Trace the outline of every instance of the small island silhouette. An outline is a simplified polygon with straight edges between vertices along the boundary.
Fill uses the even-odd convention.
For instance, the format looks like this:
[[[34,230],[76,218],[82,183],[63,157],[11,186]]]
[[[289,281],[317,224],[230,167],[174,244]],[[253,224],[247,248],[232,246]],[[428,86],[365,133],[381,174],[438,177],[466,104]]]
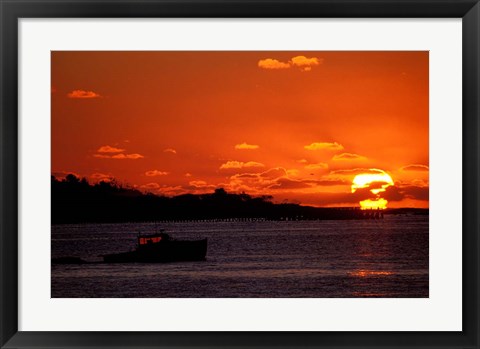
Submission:
[[[123,186],[114,181],[103,181],[91,185],[85,178],[81,178],[69,173],[62,181],[53,176],[51,178],[52,208],[52,224],[95,223],[111,223],[157,221],[230,220],[336,220],[359,219],[377,219],[382,218],[384,214],[428,214],[428,209],[388,209],[381,212],[371,211],[363,211],[358,208],[326,208],[313,207],[292,203],[272,203],[273,197],[267,195],[255,197],[244,193],[240,194],[228,193],[222,188],[216,189],[213,193],[205,194],[185,194],[172,197],[160,196],[150,193],[143,193],[136,189]]]

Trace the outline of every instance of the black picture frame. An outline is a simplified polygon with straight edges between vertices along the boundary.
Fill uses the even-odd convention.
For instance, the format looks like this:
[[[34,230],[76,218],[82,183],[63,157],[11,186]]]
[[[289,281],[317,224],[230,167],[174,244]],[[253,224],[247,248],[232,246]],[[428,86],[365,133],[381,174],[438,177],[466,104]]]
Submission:
[[[1,157],[0,174],[1,262],[0,300],[1,304],[0,348],[102,348],[106,347],[171,348],[265,348],[269,347],[362,348],[479,348],[479,221],[477,217],[479,210],[479,124],[480,6],[477,0],[273,0],[248,0],[102,0],[98,1],[84,0],[0,0],[1,22],[1,90],[0,99],[1,111],[0,126]],[[463,62],[463,176],[463,232],[463,330],[459,332],[22,332],[18,331],[18,153],[18,19],[23,18],[61,18],[159,17],[254,17],[258,18],[291,17],[305,18],[318,17],[416,18],[421,17],[462,18]]]

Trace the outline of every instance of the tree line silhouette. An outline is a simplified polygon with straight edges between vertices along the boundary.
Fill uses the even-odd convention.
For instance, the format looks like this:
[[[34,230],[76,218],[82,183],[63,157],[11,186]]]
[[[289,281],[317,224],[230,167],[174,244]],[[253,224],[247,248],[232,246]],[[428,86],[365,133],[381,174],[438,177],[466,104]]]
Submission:
[[[289,203],[273,204],[271,196],[264,196],[254,197],[244,193],[240,194],[228,193],[222,188],[216,189],[213,193],[205,194],[185,194],[172,197],[160,196],[150,193],[143,193],[136,189],[123,186],[114,181],[102,181],[92,185],[84,178],[80,178],[70,173],[62,180],[51,176],[52,210],[52,224],[83,223],[109,223],[124,222],[186,220],[262,219],[273,220],[298,219],[358,219],[364,217],[359,210],[332,208],[318,208]]]

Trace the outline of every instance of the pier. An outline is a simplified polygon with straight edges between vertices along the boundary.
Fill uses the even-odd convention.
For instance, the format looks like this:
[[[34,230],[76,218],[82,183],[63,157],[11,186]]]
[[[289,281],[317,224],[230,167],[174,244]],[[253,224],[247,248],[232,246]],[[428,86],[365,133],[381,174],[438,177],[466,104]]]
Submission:
[[[273,216],[261,217],[228,217],[224,218],[220,217],[215,218],[211,217],[202,219],[160,219],[155,222],[162,223],[196,223],[221,222],[225,223],[234,222],[252,222],[275,221],[293,221],[316,220],[380,220],[384,218],[384,210],[380,209],[369,209],[363,210],[358,207],[342,207],[340,208],[324,208],[320,211],[311,212],[310,214]]]

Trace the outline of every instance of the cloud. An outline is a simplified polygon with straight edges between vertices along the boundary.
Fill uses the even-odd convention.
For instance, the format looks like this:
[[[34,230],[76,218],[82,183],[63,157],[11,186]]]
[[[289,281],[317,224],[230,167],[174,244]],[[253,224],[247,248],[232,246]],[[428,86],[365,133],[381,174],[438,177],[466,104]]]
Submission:
[[[266,171],[259,173],[242,173],[236,174],[230,177],[231,183],[239,183],[251,185],[253,189],[254,188],[266,187],[272,184],[275,179],[286,177],[288,172],[288,171],[281,167],[273,168]]]
[[[96,151],[99,153],[118,153],[126,151],[123,149],[112,147],[108,145],[104,145],[106,146],[102,146]]]
[[[429,167],[425,165],[413,164],[402,167],[400,170],[403,171],[409,171],[424,172],[429,171]]]
[[[312,170],[324,169],[328,169],[328,164],[324,163],[317,163],[315,164],[310,164],[305,166],[305,169]]]
[[[99,173],[94,173],[90,175],[89,178],[96,182],[100,182],[102,181],[107,182],[111,182],[114,178],[113,176],[109,174]]]
[[[277,168],[272,168],[259,174],[258,175],[264,178],[276,178],[284,176],[286,176],[288,171],[285,168],[281,167],[275,167]]]
[[[296,56],[291,59],[290,63],[295,66],[300,67],[302,70],[306,71],[310,71],[312,68],[312,66],[316,66],[322,63],[323,63],[323,59],[321,59],[314,57],[308,58],[304,56]]]
[[[215,185],[209,185],[206,181],[200,180],[194,180],[196,181],[191,181],[190,180],[189,185],[184,188],[187,189],[189,193],[202,194],[210,192],[217,188]]]
[[[414,186],[419,187],[427,187],[429,186],[429,182],[424,180],[419,179],[415,179],[410,183]]]
[[[323,178],[329,180],[342,180],[352,182],[354,178],[358,175],[365,174],[378,175],[385,174],[385,171],[378,169],[356,168],[352,169],[348,169],[331,171],[330,173],[322,177]]]
[[[404,199],[412,199],[416,200],[429,201],[429,187],[407,186],[403,187],[395,186],[391,186],[393,187],[388,187],[384,193],[382,193],[382,197],[383,197],[389,201],[400,201]]]
[[[118,154],[111,157],[114,159],[137,159],[144,158],[144,156],[140,154],[135,153],[133,154]]]
[[[207,183],[206,181],[198,180],[196,181],[190,181],[189,184],[193,186],[200,186],[202,187],[208,184]]]
[[[139,159],[144,158],[144,156],[140,154],[135,153],[133,154],[126,154],[121,153],[114,155],[94,154],[93,156],[97,158],[112,159],[121,159],[119,160],[128,159]]]
[[[367,160],[367,158],[363,156],[357,154],[347,153],[341,153],[343,154],[335,155],[333,156],[332,160],[337,161],[352,161],[363,160]]]
[[[340,180],[297,180],[286,178],[279,178],[274,181],[274,184],[268,187],[270,189],[296,189],[313,188],[327,186],[333,186],[344,185],[349,184],[344,181]]]
[[[190,173],[185,173],[185,177],[190,177],[193,175]]]
[[[304,164],[309,162],[305,159],[301,159],[296,161],[299,163],[303,163]]]
[[[269,58],[263,59],[258,61],[258,67],[265,69],[271,70],[288,69],[292,67],[296,67],[303,71],[311,71],[313,66],[319,65],[323,63],[323,59],[315,57],[308,58],[302,55],[293,57],[287,62],[283,62],[273,58]]]
[[[239,169],[243,168],[260,167],[265,167],[265,165],[261,163],[252,161],[247,162],[233,161],[228,161],[220,166],[220,169]]]
[[[162,176],[167,175],[170,173],[168,172],[156,170],[145,171],[145,175],[151,177],[158,176]]]
[[[315,142],[308,145],[304,146],[304,149],[309,150],[330,150],[334,151],[343,150],[344,148],[342,145],[336,142],[330,143],[332,142]]]
[[[301,189],[311,187],[311,185],[307,182],[302,181],[298,180],[294,180],[286,178],[280,178],[276,180],[275,180],[274,184],[271,185],[267,188],[272,189]]]
[[[289,63],[285,63],[278,60],[277,59],[267,58],[268,59],[263,59],[258,61],[258,67],[262,68],[263,69],[273,70],[280,69],[286,69],[290,68],[290,64]]]
[[[97,158],[110,159],[139,159],[144,158],[144,156],[140,154],[135,153],[131,154],[125,154],[123,153],[127,150],[123,149],[114,147],[107,145],[103,145],[105,146],[101,146],[93,156]]]
[[[229,191],[238,192],[243,191],[254,194],[262,195],[270,192],[275,191],[275,195],[281,195],[283,191],[288,191],[295,192],[295,196],[296,194],[307,191],[313,192],[317,192],[319,187],[345,186],[351,183],[342,179],[323,179],[317,180],[309,178],[290,178],[291,171],[281,167],[276,167],[260,173],[241,173],[231,176],[229,182],[222,185]]]
[[[259,173],[242,173],[236,174],[230,177],[230,181],[224,186],[230,191],[239,192],[243,191],[252,193],[256,193],[260,194],[263,190],[274,184],[278,178],[284,178],[288,172],[284,168],[278,167],[276,168],[272,168],[266,171]]]
[[[209,184],[205,181],[201,180],[197,180],[195,181],[191,181],[186,185],[180,185],[174,186],[162,185],[154,186],[152,185],[151,189],[154,189],[157,194],[168,196],[188,195],[195,194],[203,194],[210,193],[218,187],[218,186]]]
[[[290,170],[286,170],[286,172],[288,176],[292,176],[294,177],[299,175],[300,173],[301,172],[297,169],[288,169]]]
[[[157,189],[157,193],[161,195],[168,196],[175,196],[189,193],[189,190],[185,189],[184,187],[180,185],[174,186],[168,186],[164,185]]]
[[[251,150],[258,149],[259,147],[258,145],[254,145],[248,144],[244,142],[244,143],[239,144],[235,145],[235,149],[240,150]]]
[[[358,174],[375,174],[384,173],[385,171],[378,169],[359,168],[355,168],[353,169],[345,169],[332,171],[329,175],[333,175],[346,176],[351,177],[349,176],[354,176]]]
[[[92,91],[78,90],[74,90],[66,95],[68,98],[77,99],[86,99],[97,98],[101,97],[100,94],[96,93]]]
[[[239,173],[241,174],[236,174],[231,177],[232,178],[248,178],[246,179],[253,178],[257,178],[262,175],[258,173]]]
[[[160,187],[161,186],[157,183],[151,182],[153,183],[144,184],[146,185],[141,185],[140,188],[141,189],[149,191],[159,189]]]
[[[403,188],[405,196],[412,199],[428,201],[429,199],[429,187],[425,187],[409,186],[410,187]]]
[[[177,151],[176,150],[171,148],[166,148],[168,149],[164,149],[164,152],[168,153],[177,154]]]
[[[350,185],[350,182],[343,180],[325,180],[321,179],[323,180],[318,180],[313,182],[320,186],[331,186],[346,185]]]

